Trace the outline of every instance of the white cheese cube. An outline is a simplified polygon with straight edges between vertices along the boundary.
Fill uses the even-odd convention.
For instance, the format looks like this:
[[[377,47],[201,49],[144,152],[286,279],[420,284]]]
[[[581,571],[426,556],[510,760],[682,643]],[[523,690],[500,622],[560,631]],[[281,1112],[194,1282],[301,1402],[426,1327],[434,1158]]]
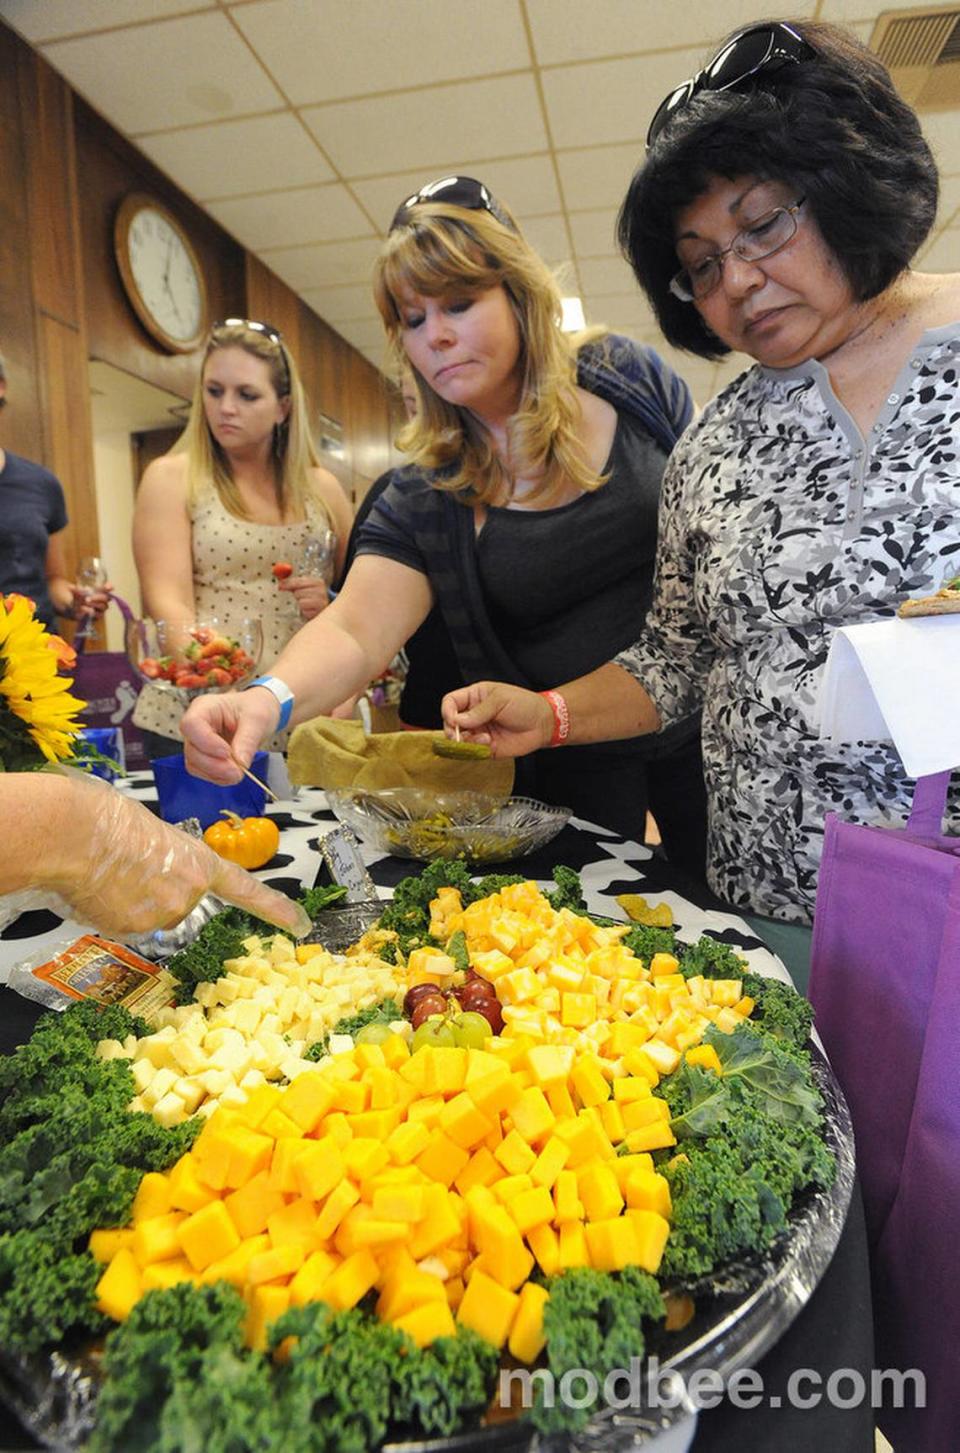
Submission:
[[[103,1039],[97,1043],[95,1053],[97,1058],[106,1061],[128,1057],[121,1042],[115,1039]]]
[[[183,1103],[186,1115],[194,1113],[198,1106],[205,1097],[205,1092],[202,1086],[196,1078],[188,1077],[182,1077],[176,1081],[172,1089],[172,1093],[176,1094]]]
[[[334,1034],[329,1037],[328,1048],[330,1055],[335,1057],[350,1052],[354,1047],[353,1037],[348,1034]]]
[[[153,1106],[152,1113],[155,1119],[162,1125],[169,1128],[184,1121],[188,1117],[183,1101],[172,1091],[163,1097]]]
[[[179,1069],[183,1075],[190,1076],[197,1075],[207,1068],[208,1062],[208,1056],[196,1041],[183,1035],[170,1046],[171,1065]]]

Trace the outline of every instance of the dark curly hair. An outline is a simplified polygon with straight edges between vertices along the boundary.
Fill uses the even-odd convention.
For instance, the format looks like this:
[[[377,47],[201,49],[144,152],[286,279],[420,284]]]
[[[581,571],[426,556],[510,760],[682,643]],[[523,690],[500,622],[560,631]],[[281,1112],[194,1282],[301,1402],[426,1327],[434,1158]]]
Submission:
[[[935,217],[938,194],[937,168],[914,111],[899,97],[883,64],[846,32],[828,24],[790,21],[791,27],[814,49],[816,57],[752,79],[749,89],[699,93],[668,122],[634,175],[618,216],[618,242],[651,303],[667,341],[706,358],[718,358],[730,350],[707,329],[695,307],[672,296],[668,284],[678,269],[673,230],[676,214],[706,190],[713,176],[788,181],[803,197],[826,243],[840,263],[858,302],[876,296],[905,269],[929,233]]]

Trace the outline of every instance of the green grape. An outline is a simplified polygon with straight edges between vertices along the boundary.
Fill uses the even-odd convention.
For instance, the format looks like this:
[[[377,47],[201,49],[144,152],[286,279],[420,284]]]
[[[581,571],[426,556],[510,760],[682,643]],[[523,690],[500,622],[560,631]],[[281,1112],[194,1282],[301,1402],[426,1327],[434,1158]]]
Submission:
[[[388,1024],[383,1022],[371,1022],[361,1027],[354,1036],[354,1044],[380,1044],[390,1037],[393,1032]]]
[[[492,1036],[492,1029],[489,1021],[484,1015],[477,1012],[466,1011],[454,1021],[454,1031],[457,1045],[466,1048],[481,1048],[487,1039]]]
[[[430,1017],[414,1031],[411,1043],[411,1048],[413,1052],[425,1046],[438,1047],[454,1047],[457,1043],[454,1029],[449,1020],[439,1015]]]

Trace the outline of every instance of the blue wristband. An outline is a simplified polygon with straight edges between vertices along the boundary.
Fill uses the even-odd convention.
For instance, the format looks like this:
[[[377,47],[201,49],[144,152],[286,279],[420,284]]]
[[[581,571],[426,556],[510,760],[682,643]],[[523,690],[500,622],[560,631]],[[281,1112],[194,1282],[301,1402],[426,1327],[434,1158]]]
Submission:
[[[281,731],[287,727],[290,721],[295,700],[294,694],[284,681],[275,676],[270,675],[259,677],[248,683],[246,689],[256,686],[264,687],[273,694],[280,707],[280,714],[276,730]]]

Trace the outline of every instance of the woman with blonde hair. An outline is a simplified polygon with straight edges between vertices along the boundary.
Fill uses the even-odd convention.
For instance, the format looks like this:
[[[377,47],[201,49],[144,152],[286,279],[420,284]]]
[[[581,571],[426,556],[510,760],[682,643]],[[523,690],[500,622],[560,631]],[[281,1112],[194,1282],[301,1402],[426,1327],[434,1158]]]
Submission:
[[[491,673],[540,690],[575,663],[595,666],[631,641],[651,596],[659,483],[668,454],[692,414],[688,391],[652,351],[622,338],[603,336],[576,347],[560,328],[561,301],[555,280],[508,212],[481,182],[458,175],[429,184],[399,207],[375,268],[374,291],[391,347],[414,372],[419,407],[398,440],[412,461],[394,474],[359,532],[356,560],[335,606],[299,634],[276,663],[276,696],[261,688],[195,703],[184,721],[188,766],[219,781],[236,780],[229,744],[243,761],[291,710],[296,721],[328,710],[382,668],[437,604],[450,634],[464,682]],[[557,754],[542,752],[518,772],[517,791],[573,807],[576,813],[632,838],[643,838],[648,789],[669,857],[694,876],[703,875],[703,794],[696,718],[690,718],[654,747],[631,742]]]
[[[325,579],[295,570],[306,542],[330,530],[336,535],[335,576],[340,574],[351,521],[349,505],[338,481],[322,467],[308,427],[304,396],[296,365],[277,330],[255,320],[230,319],[214,325],[208,339],[187,427],[176,449],[148,465],[138,490],[133,537],[145,613],[164,621],[258,618],[263,625],[264,663],[272,663],[297,629],[325,609],[330,597]],[[189,699],[185,693],[146,684],[141,693],[133,720],[145,732],[151,756],[179,750],[178,724]],[[294,564],[294,573],[278,582],[272,566]]]

